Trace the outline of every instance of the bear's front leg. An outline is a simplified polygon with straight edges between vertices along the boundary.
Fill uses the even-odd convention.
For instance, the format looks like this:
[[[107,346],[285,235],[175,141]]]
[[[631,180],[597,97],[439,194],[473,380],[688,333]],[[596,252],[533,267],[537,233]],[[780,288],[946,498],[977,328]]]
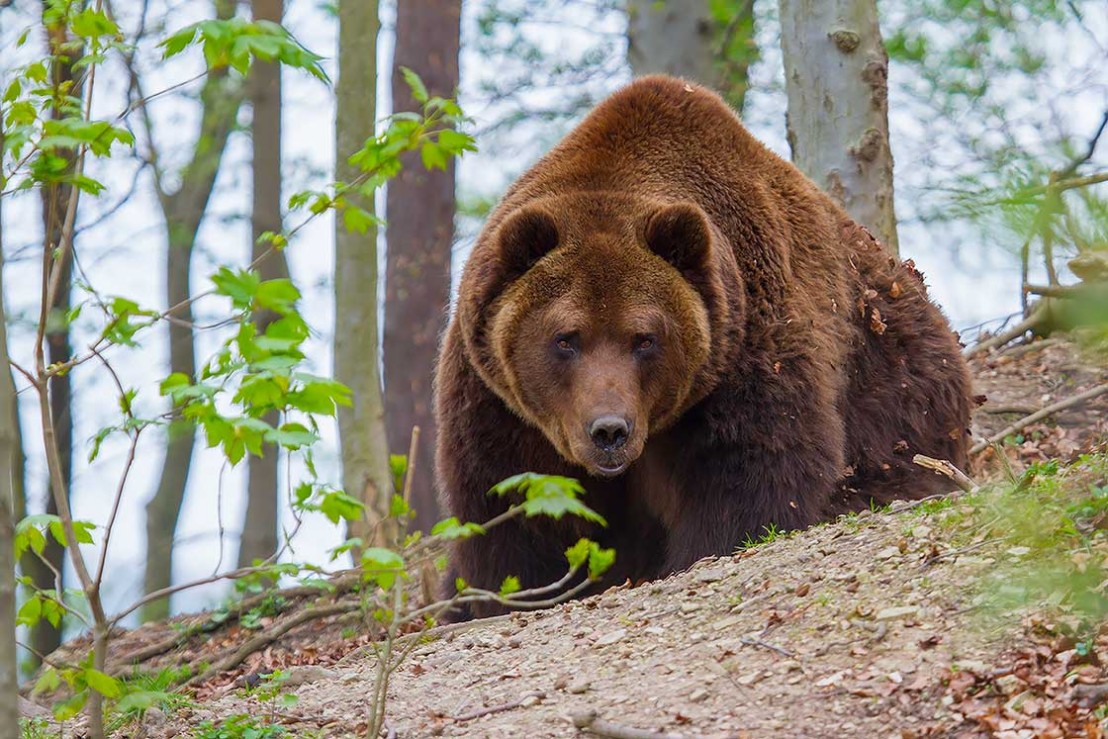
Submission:
[[[682,571],[704,557],[730,555],[748,538],[755,541],[769,532],[799,529],[822,520],[844,465],[844,436],[842,420],[831,402],[821,402],[817,393],[808,393],[803,385],[786,394],[779,385],[770,406],[757,402],[757,395],[729,390],[686,421],[711,430],[697,437],[686,431],[684,438],[697,440],[683,445],[677,481],[679,499],[671,509],[673,518],[668,524],[667,553],[663,574]]]

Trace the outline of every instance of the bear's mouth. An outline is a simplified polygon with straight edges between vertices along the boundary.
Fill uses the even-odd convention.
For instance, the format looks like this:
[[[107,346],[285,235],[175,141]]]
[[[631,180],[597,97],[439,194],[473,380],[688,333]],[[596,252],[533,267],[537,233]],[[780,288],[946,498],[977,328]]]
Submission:
[[[594,464],[594,472],[597,476],[609,478],[617,476],[626,470],[629,465],[626,461],[614,464]]]

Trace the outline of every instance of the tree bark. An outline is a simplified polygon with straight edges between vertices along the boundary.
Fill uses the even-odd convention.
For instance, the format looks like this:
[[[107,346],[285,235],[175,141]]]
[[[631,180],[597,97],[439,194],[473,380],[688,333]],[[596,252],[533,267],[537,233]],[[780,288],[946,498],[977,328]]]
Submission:
[[[782,45],[788,103],[787,132],[794,163],[845,208],[852,217],[867,228],[894,254],[898,249],[893,192],[893,161],[889,145],[887,88],[888,60],[880,33],[875,0],[780,0]]]
[[[440,519],[433,478],[434,422],[431,383],[439,337],[445,325],[451,282],[451,252],[454,236],[455,192],[455,160],[450,158],[446,171],[424,169],[416,152],[402,156],[403,170],[387,187],[387,256],[384,345],[385,403],[389,448],[394,453],[406,454],[413,427],[418,426],[421,431],[412,473],[411,503],[416,513],[414,527],[427,532]],[[461,0],[427,0],[416,3],[400,3],[397,9],[396,40],[392,78],[393,110],[399,112],[418,110],[419,106],[402,76],[401,67],[407,67],[419,74],[431,95],[454,97],[458,85]]]
[[[336,378],[352,390],[353,406],[339,409],[338,420],[345,491],[365,504],[365,518],[352,524],[349,530],[366,544],[392,544],[393,534],[380,524],[388,513],[393,489],[384,420],[379,360],[377,232],[373,227],[364,234],[348,231],[337,217],[335,248],[335,317],[334,360]],[[377,0],[339,0],[339,75],[336,91],[336,180],[352,183],[360,174],[347,160],[374,135],[377,38],[379,27]],[[354,196],[350,199],[361,208],[372,211],[373,202]]]
[[[264,231],[279,233],[282,229],[281,198],[281,123],[282,101],[281,73],[280,64],[256,61],[252,69],[249,94],[252,108],[253,178],[252,227],[253,237],[252,258],[257,261],[271,246],[269,242],[259,243],[258,238]],[[256,559],[266,559],[278,548],[278,488],[280,451],[278,445],[264,444],[262,458],[248,456],[247,507],[241,539],[238,561],[240,567],[248,566]],[[257,269],[262,280],[289,278],[289,268],[284,251],[278,250],[258,262]],[[252,0],[253,19],[281,23],[283,16],[283,0]],[[259,336],[277,316],[269,311],[256,315],[255,321]],[[262,419],[273,427],[279,423],[277,412],[271,412]]]
[[[628,60],[634,75],[669,74],[700,83],[716,90],[739,112],[743,109],[748,82],[749,67],[758,55],[754,33],[754,0],[724,0],[714,3],[708,0],[628,0]]]
[[[191,378],[195,375],[195,355],[192,308],[187,302],[191,295],[191,259],[198,231],[214,186],[226,144],[234,125],[243,95],[239,85],[223,69],[208,73],[200,93],[202,111],[200,128],[190,161],[182,171],[179,188],[169,193],[159,188],[159,199],[166,224],[168,245],[165,274],[167,302],[169,307],[180,306],[172,313],[177,320],[169,322],[170,371],[183,373]],[[144,585],[147,594],[167,587],[172,583],[173,540],[187,484],[195,440],[195,428],[191,423],[175,422],[167,429],[165,458],[155,496],[147,503],[147,558]],[[158,620],[168,615],[169,602],[161,600],[149,603],[142,611],[143,620]],[[216,0],[217,17],[225,19],[234,15],[235,0]]]
[[[16,589],[13,544],[17,500],[22,497],[21,485],[22,475],[22,451],[18,433],[17,398],[9,364],[6,330],[6,315],[4,309],[2,225],[0,217],[0,420],[0,464],[0,726],[17,727],[19,722],[17,652],[15,637]],[[4,138],[0,130],[0,143]]]

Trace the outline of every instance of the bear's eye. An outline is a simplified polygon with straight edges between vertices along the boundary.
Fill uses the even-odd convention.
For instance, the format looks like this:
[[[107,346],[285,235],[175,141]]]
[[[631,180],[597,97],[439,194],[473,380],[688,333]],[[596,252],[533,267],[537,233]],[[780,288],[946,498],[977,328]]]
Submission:
[[[554,344],[556,349],[562,354],[567,356],[571,356],[575,354],[577,350],[577,339],[576,334],[560,334],[555,337]]]
[[[641,335],[635,338],[635,352],[640,354],[649,352],[656,348],[657,342],[655,337],[651,335]]]

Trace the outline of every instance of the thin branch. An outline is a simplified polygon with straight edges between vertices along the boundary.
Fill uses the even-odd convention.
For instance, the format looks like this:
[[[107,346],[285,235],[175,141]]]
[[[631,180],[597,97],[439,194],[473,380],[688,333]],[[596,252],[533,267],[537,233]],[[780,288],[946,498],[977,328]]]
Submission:
[[[1034,329],[1043,323],[1049,314],[1048,301],[1044,300],[1038,304],[1024,320],[1012,328],[975,344],[964,351],[963,356],[968,359],[980,353],[1003,346],[1021,337],[1029,331]]]
[[[980,486],[949,461],[937,459],[920,454],[916,454],[913,458],[913,463],[947,477],[953,481],[960,489],[968,493],[976,492]]]
[[[691,735],[641,729],[600,719],[595,709],[571,714],[571,719],[576,729],[612,739],[694,739]]]
[[[1016,433],[1024,428],[1059,412],[1093,399],[1108,392],[1108,382],[1074,396],[1047,406],[1036,412],[1018,420],[992,436],[975,444],[970,450],[970,454],[977,454],[995,443],[999,443],[1009,436]]]

